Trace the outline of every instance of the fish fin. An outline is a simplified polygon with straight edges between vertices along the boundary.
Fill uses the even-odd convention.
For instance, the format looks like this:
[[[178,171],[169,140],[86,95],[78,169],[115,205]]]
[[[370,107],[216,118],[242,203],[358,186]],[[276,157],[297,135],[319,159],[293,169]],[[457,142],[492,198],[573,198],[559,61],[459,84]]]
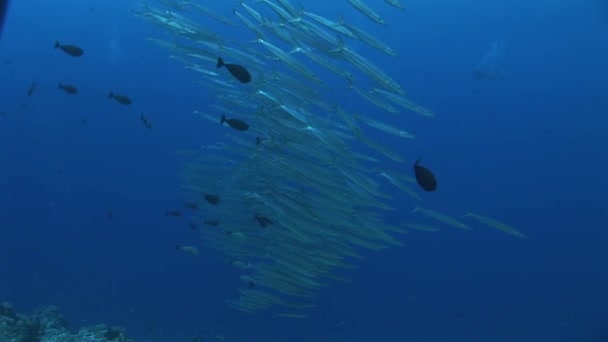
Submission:
[[[113,92],[110,92],[108,98],[108,99],[112,99],[114,96]]]
[[[60,47],[60,45],[59,41],[56,41],[54,47],[56,49]]]
[[[413,166],[413,168],[416,168],[421,160],[421,157],[419,157],[416,161]]]
[[[220,57],[218,57],[217,64],[216,63],[216,68],[220,68],[224,66],[225,65],[224,60]]]
[[[222,123],[226,122],[226,118],[224,114],[222,114],[220,122],[220,124],[224,124]]]

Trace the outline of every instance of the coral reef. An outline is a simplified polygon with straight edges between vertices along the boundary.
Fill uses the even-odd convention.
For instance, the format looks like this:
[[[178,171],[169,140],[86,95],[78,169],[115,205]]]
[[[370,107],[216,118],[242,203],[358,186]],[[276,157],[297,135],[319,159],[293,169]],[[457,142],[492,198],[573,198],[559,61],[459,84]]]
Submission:
[[[53,306],[46,307],[35,310],[30,316],[16,313],[10,303],[5,302],[0,305],[0,339],[4,337],[10,341],[19,342],[106,342],[110,341],[115,342],[135,342],[127,338],[123,329],[119,327],[110,327],[104,324],[84,327],[75,332],[70,330],[67,321],[61,314],[57,308]]]

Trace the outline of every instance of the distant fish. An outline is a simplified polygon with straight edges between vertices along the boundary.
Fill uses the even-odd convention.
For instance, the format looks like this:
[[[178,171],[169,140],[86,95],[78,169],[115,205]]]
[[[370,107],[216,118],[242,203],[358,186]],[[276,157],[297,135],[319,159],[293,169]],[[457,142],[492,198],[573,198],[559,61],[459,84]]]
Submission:
[[[266,138],[257,137],[256,135],[256,146],[260,145],[264,140],[265,142]]]
[[[149,121],[144,115],[143,112],[140,117],[140,119],[142,122],[146,127],[146,128],[151,129],[152,127],[151,123]]]
[[[239,131],[246,131],[249,129],[249,125],[245,122],[239,119],[227,119],[223,114],[220,121],[221,124],[226,123],[232,128]]]
[[[190,254],[194,256],[198,256],[199,254],[198,250],[196,247],[190,246],[183,246],[178,244],[177,246],[176,244],[176,249],[177,249],[185,253]]]
[[[116,94],[115,94],[112,92],[111,91],[108,97],[109,99],[113,99],[120,103],[124,105],[130,105],[132,102],[132,100],[128,97],[124,95]]]
[[[55,49],[59,48],[60,49],[69,55],[76,57],[79,57],[83,55],[84,51],[79,47],[75,45],[63,45],[58,42],[60,41],[56,41],[55,45]]]
[[[204,225],[212,226],[215,227],[219,226],[220,222],[216,220],[204,220]]]
[[[219,205],[220,201],[220,197],[218,195],[212,194],[203,194],[203,196],[207,202],[213,205]]]
[[[168,216],[177,217],[182,216],[182,212],[178,210],[169,210],[164,213]]]
[[[78,89],[74,86],[72,85],[59,83],[58,88],[64,91],[69,94],[74,95],[78,93]]]
[[[418,158],[413,167],[415,173],[415,177],[418,183],[422,189],[428,192],[432,192],[436,190],[437,186],[437,182],[434,175],[431,170],[425,167],[419,165],[420,158]]]
[[[242,83],[247,83],[251,82],[251,76],[247,69],[242,66],[237,64],[225,63],[221,57],[218,57],[216,68],[226,67],[231,74],[239,81]]]
[[[34,82],[33,81],[27,92],[27,96],[32,96],[34,91],[36,87],[36,83]]]
[[[254,216],[254,218],[261,226],[265,228],[269,225],[273,225],[273,222],[269,219],[267,217],[261,216],[256,213]]]
[[[193,210],[198,210],[198,206],[197,204],[192,202],[187,202],[185,201],[181,204],[187,208]]]

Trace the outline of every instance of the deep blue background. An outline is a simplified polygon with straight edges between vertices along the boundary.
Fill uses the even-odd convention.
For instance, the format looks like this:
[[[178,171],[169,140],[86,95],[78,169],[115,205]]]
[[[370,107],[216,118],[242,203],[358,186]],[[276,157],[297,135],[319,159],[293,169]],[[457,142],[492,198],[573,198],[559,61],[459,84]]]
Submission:
[[[168,38],[164,32],[129,12],[139,3],[126,1],[113,2],[24,0],[14,1],[0,44],[0,99],[0,191],[0,300],[9,300],[23,313],[51,303],[60,307],[74,326],[103,322],[124,326],[140,340],[181,341],[199,333],[208,338],[222,333],[229,341],[401,341],[608,341],[608,248],[607,159],[608,133],[608,5],[599,1],[403,1],[409,9],[403,14],[376,0],[367,0],[390,23],[388,28],[378,27],[343,2],[307,1],[306,9],[332,17],[338,8],[347,20],[381,37],[402,55],[396,60],[370,50],[368,57],[391,72],[413,100],[433,110],[438,116],[432,120],[405,113],[394,121],[418,136],[414,143],[379,135],[385,143],[411,160],[421,155],[439,178],[439,192],[424,195],[423,205],[457,217],[468,210],[493,216],[518,228],[528,237],[521,240],[481,226],[466,232],[446,228],[438,233],[419,233],[400,237],[406,246],[366,255],[359,269],[341,272],[353,280],[350,284],[339,283],[321,292],[318,309],[308,321],[277,321],[263,315],[252,317],[227,309],[224,300],[238,296],[234,290],[240,285],[232,269],[203,247],[199,259],[175,252],[174,243],[202,244],[198,236],[187,227],[188,218],[167,218],[163,211],[181,206],[179,173],[186,159],[174,152],[220,141],[224,132],[192,114],[195,109],[206,110],[213,100],[207,89],[193,83],[199,76],[168,59],[169,52],[145,40],[148,36]],[[502,79],[480,82],[472,77],[472,70],[495,41],[505,45]],[[386,185],[386,191],[396,196],[398,211],[386,218],[395,224],[407,219],[415,203]],[[54,40],[81,45],[86,54],[77,60],[53,49]],[[128,108],[106,99],[110,90],[129,95],[135,102]],[[81,93],[72,97],[56,89],[59,81],[77,85]],[[357,95],[343,91],[340,103],[362,101]],[[252,38],[243,28],[229,37],[246,41]],[[377,109],[363,101],[354,104],[373,116]],[[143,112],[155,127],[148,131],[138,119]],[[230,13],[232,3],[212,7],[221,13]],[[33,80],[39,85],[32,97],[25,95]],[[211,28],[221,33],[224,27],[210,21]],[[107,209],[115,215],[113,221],[106,218]]]

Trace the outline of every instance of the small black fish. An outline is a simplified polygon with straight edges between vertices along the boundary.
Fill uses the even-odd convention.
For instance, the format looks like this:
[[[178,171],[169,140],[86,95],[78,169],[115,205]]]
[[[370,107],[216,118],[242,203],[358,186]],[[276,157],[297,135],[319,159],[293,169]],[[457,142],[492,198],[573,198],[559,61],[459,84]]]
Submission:
[[[220,201],[220,197],[218,195],[212,194],[203,194],[203,195],[207,202],[213,205],[219,205]]]
[[[435,191],[437,187],[437,182],[434,175],[431,170],[425,167],[418,165],[420,161],[420,158],[418,158],[413,167],[414,171],[415,171],[415,175],[417,182],[424,191],[430,192]]]
[[[66,84],[63,84],[59,83],[58,88],[59,89],[63,90],[67,93],[73,95],[78,93],[78,89],[74,86]]]
[[[182,212],[178,210],[170,210],[165,212],[166,215],[169,216],[177,217],[182,216]]]
[[[265,228],[269,225],[273,225],[274,223],[269,219],[267,217],[261,216],[256,213],[254,216],[254,218],[261,226]]]
[[[194,203],[190,202],[183,202],[183,205],[188,208],[192,210],[196,210],[198,209],[198,205]]]
[[[151,123],[149,121],[144,115],[143,112],[140,117],[140,118],[142,122],[146,127],[146,128],[151,129],[152,127]]]
[[[262,142],[266,140],[266,138],[261,138],[256,136],[256,146],[260,145]]]
[[[114,99],[118,102],[124,105],[130,105],[132,102],[132,100],[128,97],[124,95],[116,94],[115,94],[112,92],[111,91],[108,97],[110,99]]]
[[[82,56],[84,52],[80,47],[73,45],[61,45],[57,40],[55,44],[55,49],[59,48],[60,49],[66,53],[72,56],[77,57]]]
[[[220,68],[225,66],[228,70],[236,79],[242,83],[249,83],[252,79],[250,74],[246,68],[242,66],[237,64],[225,63],[221,57],[218,57],[216,68]]]
[[[27,95],[28,97],[33,95],[34,89],[35,91],[36,83],[34,82],[33,81],[29,89],[28,90]]]
[[[227,119],[223,114],[220,121],[221,124],[226,123],[232,128],[239,131],[246,131],[249,129],[249,125],[243,121],[239,119]]]
[[[215,220],[204,220],[203,224],[215,227],[219,226],[219,221]]]

